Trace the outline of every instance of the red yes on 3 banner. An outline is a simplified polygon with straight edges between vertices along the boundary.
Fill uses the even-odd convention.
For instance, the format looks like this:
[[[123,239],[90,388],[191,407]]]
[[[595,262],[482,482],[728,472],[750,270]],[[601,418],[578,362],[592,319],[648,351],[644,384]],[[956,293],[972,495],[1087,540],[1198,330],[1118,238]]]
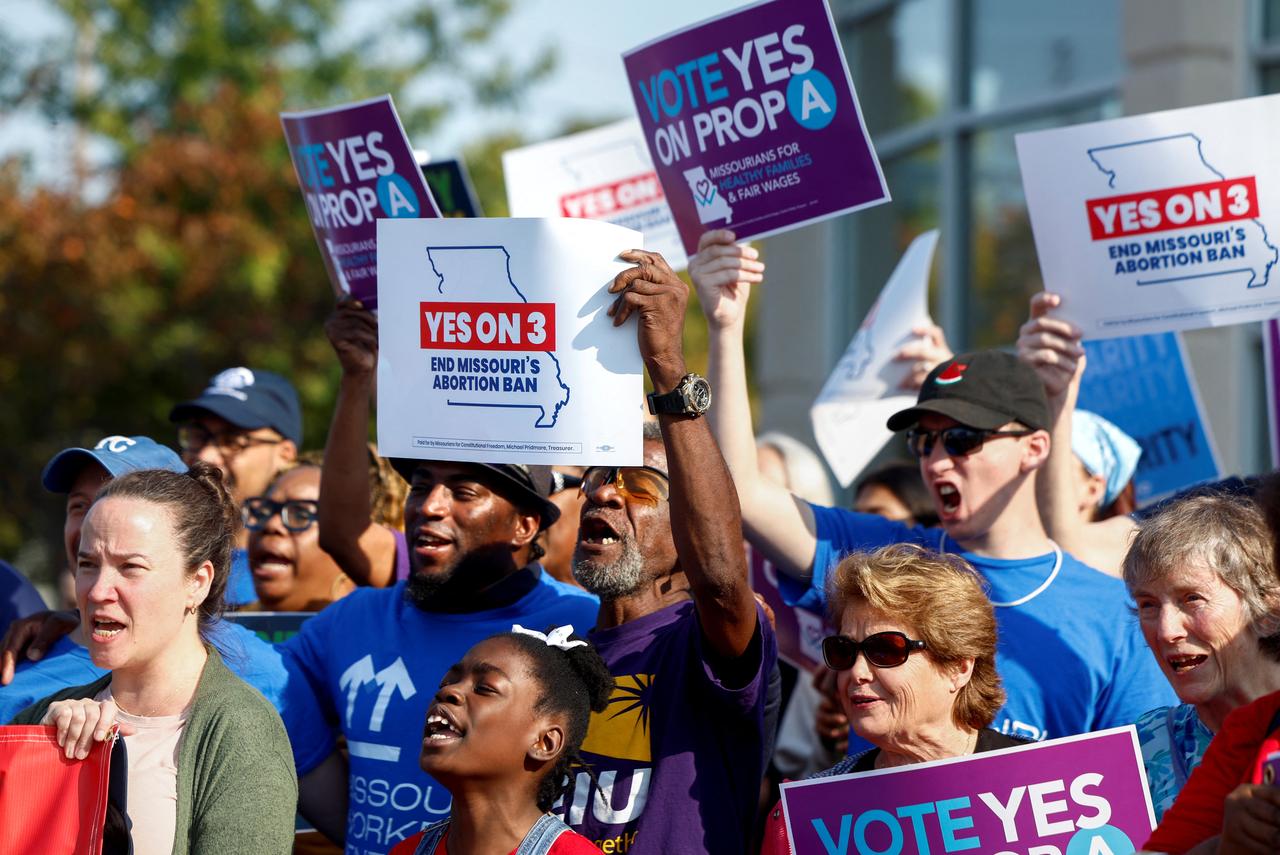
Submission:
[[[555,303],[497,303],[421,302],[420,306],[421,348],[433,350],[502,351],[555,351]]]
[[[1255,177],[1247,177],[1088,200],[1085,204],[1092,240],[1097,241],[1259,217]]]

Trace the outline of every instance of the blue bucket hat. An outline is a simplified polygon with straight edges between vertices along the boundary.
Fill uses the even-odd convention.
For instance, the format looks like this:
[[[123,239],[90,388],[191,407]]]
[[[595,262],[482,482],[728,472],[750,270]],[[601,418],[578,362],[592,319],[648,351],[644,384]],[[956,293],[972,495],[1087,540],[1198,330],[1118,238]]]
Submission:
[[[186,473],[187,467],[176,452],[146,436],[129,437],[114,435],[103,438],[92,448],[75,447],[62,450],[51,458],[42,472],[42,483],[46,490],[55,493],[69,493],[83,468],[94,461],[99,464],[114,478],[129,472],[145,469],[164,469],[178,473]]]
[[[1104,477],[1106,482],[1105,491],[1098,506],[1104,508],[1115,500],[1133,477],[1142,453],[1141,446],[1127,434],[1114,424],[1093,412],[1078,409],[1073,412],[1071,447],[1073,452],[1090,474]]]
[[[170,421],[175,423],[188,421],[210,413],[241,429],[250,430],[265,427],[272,428],[297,445],[302,443],[302,418],[297,392],[289,381],[275,373],[243,367],[233,367],[225,370],[214,376],[198,398],[175,405],[169,415]]]

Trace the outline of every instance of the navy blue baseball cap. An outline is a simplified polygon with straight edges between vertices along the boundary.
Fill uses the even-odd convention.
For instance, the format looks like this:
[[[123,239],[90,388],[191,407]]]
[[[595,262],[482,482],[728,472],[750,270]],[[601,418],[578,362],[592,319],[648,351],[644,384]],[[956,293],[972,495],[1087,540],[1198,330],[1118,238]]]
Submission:
[[[170,421],[175,423],[189,421],[207,414],[218,416],[236,427],[246,430],[269,427],[300,446],[302,441],[302,416],[297,392],[286,378],[272,372],[234,366],[214,376],[198,398],[176,405],[169,414]]]
[[[163,469],[184,474],[188,468],[176,452],[146,436],[129,437],[114,435],[103,438],[92,448],[75,447],[62,450],[49,461],[42,472],[42,483],[46,490],[55,493],[69,493],[83,468],[91,462],[100,463],[113,478],[129,472],[146,469]]]

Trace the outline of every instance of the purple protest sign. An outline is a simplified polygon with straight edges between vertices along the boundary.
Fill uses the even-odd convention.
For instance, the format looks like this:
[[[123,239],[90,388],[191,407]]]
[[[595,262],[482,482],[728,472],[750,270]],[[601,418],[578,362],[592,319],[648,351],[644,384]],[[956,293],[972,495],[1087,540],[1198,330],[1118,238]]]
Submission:
[[[740,239],[764,236],[889,201],[889,192],[866,129],[831,14],[824,0],[766,0],[693,25],[626,52],[623,58],[644,134],[687,254],[694,255],[700,235],[710,228],[732,228]]]
[[[794,855],[891,855],[971,851],[993,855],[1131,855],[1148,839],[1155,823],[1134,727],[1130,726],[998,751],[870,772],[782,784],[782,800]]]
[[[389,95],[361,102],[304,112],[281,113],[281,119],[293,164],[328,274],[338,296],[351,294],[373,310],[377,303],[376,221],[380,218],[431,218],[441,216],[421,173],[402,125]]]
[[[1263,334],[1266,381],[1267,408],[1269,424],[1269,434],[1273,468],[1280,468],[1280,320],[1273,319],[1263,323]]]
[[[777,640],[779,657],[792,666],[808,672],[814,672],[823,667],[821,648],[822,638],[833,633],[819,615],[786,604],[779,590],[776,569],[760,552],[746,545],[752,588],[773,611],[775,619],[775,636]]]

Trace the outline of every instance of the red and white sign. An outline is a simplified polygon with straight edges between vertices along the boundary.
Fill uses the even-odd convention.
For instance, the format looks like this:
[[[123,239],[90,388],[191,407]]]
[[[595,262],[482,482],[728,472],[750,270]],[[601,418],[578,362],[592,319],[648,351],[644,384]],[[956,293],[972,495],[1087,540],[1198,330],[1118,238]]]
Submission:
[[[505,152],[502,159],[510,214],[514,217],[559,217],[597,219],[636,230],[644,234],[644,248],[660,253],[676,271],[684,268],[688,263],[638,121],[629,119],[577,134]]]
[[[421,349],[445,350],[506,351],[555,350],[555,305],[550,303],[487,303],[421,302],[420,306],[421,318]]]
[[[1280,159],[1275,158],[1275,140],[1280,132],[1280,94],[1019,134],[1015,139],[1027,205],[1045,288],[1063,296],[1054,316],[1078,325],[1087,339],[1119,338],[1249,322],[1280,316]]]
[[[656,173],[651,172],[601,186],[579,190],[561,197],[560,206],[562,216],[598,219],[603,219],[615,214],[662,201],[664,196]]]
[[[1091,234],[1094,241],[1215,224],[1259,217],[1255,177],[1249,177],[1090,200],[1085,203],[1088,210]]]

